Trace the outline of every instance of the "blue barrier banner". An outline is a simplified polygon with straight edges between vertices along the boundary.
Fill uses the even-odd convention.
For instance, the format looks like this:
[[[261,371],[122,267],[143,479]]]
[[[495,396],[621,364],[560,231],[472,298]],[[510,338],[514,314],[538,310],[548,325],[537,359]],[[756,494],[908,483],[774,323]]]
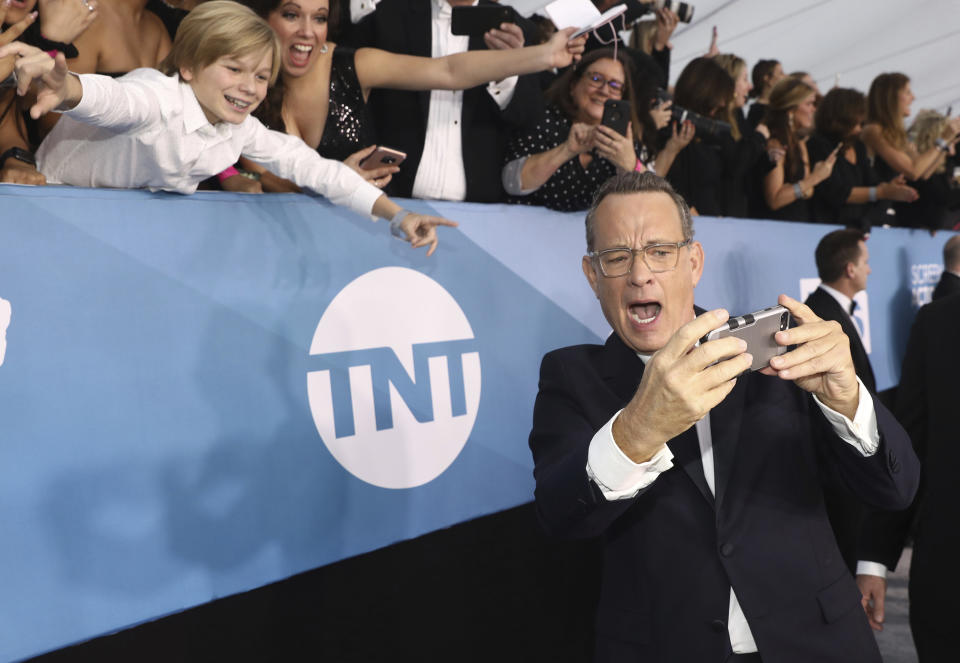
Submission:
[[[527,207],[404,201],[406,207],[459,220],[460,230],[441,229],[441,246],[432,258],[390,237],[386,223],[374,223],[309,196],[200,193],[189,197],[145,192],[0,185],[0,532],[0,661],[19,660],[532,500],[532,461],[526,444],[540,361],[546,351],[569,344],[601,342],[610,331],[582,274],[583,216]],[[700,217],[696,232],[708,256],[697,303],[741,313],[772,304],[780,291],[800,297],[803,279],[816,278],[812,250],[829,227]],[[916,301],[927,297],[939,274],[943,235],[878,228],[869,241],[873,270],[862,315],[880,388],[894,384]]]

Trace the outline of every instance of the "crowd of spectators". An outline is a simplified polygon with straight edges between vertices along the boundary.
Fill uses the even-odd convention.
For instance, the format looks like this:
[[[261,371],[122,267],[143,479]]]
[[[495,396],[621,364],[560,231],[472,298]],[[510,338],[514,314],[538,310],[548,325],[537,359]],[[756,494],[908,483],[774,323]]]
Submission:
[[[600,184],[618,171],[650,169],[667,178],[697,214],[845,224],[866,231],[879,224],[936,229],[956,227],[960,221],[957,149],[960,121],[928,109],[913,114],[910,78],[900,73],[878,74],[867,93],[836,87],[822,95],[807,72],[785,74],[782,62],[767,58],[751,64],[735,54],[718,52],[716,36],[705,56],[691,59],[668,90],[672,33],[678,25],[678,14],[639,0],[628,0],[623,32],[604,27],[588,37],[584,57],[563,58],[569,31],[558,32],[546,18],[515,18],[481,34],[451,34],[451,8],[474,4],[467,0],[239,0],[272,26],[280,40],[280,76],[254,114],[268,128],[297,136],[324,158],[340,161],[390,195],[479,202],[513,202],[569,211],[586,209]],[[0,45],[16,40],[65,56],[70,71],[120,77],[140,67],[158,68],[170,50],[179,23],[199,2],[188,0],[2,0]],[[0,182],[43,185],[58,165],[36,162],[40,149],[58,120],[57,112],[31,117],[32,95],[18,96],[9,56],[0,67]],[[295,191],[299,188],[245,155],[233,166],[199,186],[254,193]],[[363,166],[379,145],[406,153],[406,161]],[[610,100],[627,102],[613,109],[627,120],[618,127],[604,118]],[[617,2],[594,0],[601,11]]]

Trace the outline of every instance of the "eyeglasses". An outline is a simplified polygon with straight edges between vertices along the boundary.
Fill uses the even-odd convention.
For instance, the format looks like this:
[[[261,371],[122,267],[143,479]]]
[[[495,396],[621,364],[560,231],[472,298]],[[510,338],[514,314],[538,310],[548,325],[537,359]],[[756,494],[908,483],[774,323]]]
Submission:
[[[661,243],[651,244],[639,249],[633,249],[622,247],[606,249],[598,252],[591,252],[587,255],[598,264],[602,275],[609,278],[624,276],[632,271],[636,254],[641,255],[643,262],[651,272],[656,273],[671,271],[677,267],[681,248],[690,244],[692,240],[688,239],[677,243]]]
[[[624,87],[624,83],[614,79],[608,79],[601,74],[594,72],[586,72],[585,77],[591,87],[598,88],[602,88],[605,84],[614,95],[622,96]]]

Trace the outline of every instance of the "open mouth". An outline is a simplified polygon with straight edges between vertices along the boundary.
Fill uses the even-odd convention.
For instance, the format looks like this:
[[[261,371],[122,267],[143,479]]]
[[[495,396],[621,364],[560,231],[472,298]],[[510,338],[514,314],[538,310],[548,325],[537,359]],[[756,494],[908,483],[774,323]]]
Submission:
[[[629,314],[632,321],[639,325],[645,325],[654,322],[660,314],[662,307],[658,302],[646,302],[642,303],[636,303],[629,306]]]
[[[239,111],[243,112],[247,110],[252,104],[252,102],[244,101],[231,96],[225,95],[225,98],[232,107]]]
[[[306,66],[309,62],[310,57],[314,48],[312,45],[302,44],[294,44],[289,48],[290,60],[294,66],[301,67]]]

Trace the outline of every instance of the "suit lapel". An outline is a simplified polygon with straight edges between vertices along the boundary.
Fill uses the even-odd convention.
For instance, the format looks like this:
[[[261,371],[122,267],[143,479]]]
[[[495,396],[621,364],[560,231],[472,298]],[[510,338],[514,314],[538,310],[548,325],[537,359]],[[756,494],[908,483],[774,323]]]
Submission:
[[[750,375],[742,375],[729,395],[710,412],[711,433],[715,468],[715,482],[717,511],[722,507],[726,489],[735,470],[735,461],[740,435],[746,391],[746,382],[750,379]]]

